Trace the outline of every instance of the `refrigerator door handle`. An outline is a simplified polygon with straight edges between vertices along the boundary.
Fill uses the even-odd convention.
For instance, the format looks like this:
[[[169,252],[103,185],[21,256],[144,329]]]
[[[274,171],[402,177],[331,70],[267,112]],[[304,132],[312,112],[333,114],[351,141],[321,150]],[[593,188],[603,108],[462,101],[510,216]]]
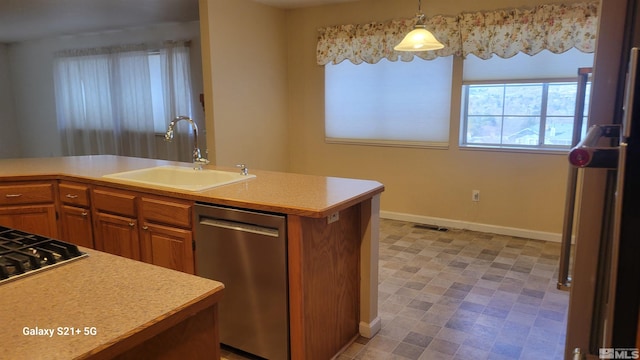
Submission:
[[[584,139],[576,146],[571,149],[569,153],[569,162],[574,166],[582,168],[605,168],[616,169],[618,162],[618,145],[621,132],[621,124],[613,124],[611,125],[594,125],[590,127]]]
[[[565,204],[562,239],[560,247],[560,253],[557,289],[565,291],[569,291],[571,284],[571,275],[569,274],[573,229],[573,222],[575,209],[576,195],[576,190],[578,178],[578,169],[570,166],[567,185],[567,196]]]
[[[561,250],[557,285],[557,289],[569,291],[571,283],[571,277],[569,273],[572,246],[574,215],[576,203],[576,194],[578,178],[578,168],[570,166],[568,175],[566,197],[561,244]],[[574,115],[574,121],[571,145],[573,148],[580,142],[583,125],[586,93],[586,88],[589,80],[589,76],[592,72],[592,68],[578,68],[578,84],[576,98],[576,105]]]

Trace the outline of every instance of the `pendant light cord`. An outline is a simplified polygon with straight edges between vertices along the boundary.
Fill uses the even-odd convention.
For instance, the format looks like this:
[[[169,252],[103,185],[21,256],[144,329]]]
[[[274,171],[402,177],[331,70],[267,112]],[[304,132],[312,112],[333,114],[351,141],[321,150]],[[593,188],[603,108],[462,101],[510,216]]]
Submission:
[[[418,0],[418,12],[416,15],[417,19],[416,24],[419,25],[424,25],[425,23],[426,17],[424,13],[422,12],[421,7],[421,0]]]

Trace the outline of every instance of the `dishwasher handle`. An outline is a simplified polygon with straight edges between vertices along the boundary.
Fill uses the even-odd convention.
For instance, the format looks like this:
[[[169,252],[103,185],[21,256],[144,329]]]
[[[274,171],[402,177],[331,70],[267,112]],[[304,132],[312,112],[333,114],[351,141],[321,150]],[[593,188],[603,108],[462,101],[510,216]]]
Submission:
[[[272,237],[279,237],[279,230],[277,229],[250,224],[220,219],[209,218],[205,217],[201,217],[199,222],[201,226],[202,225],[225,229],[230,230],[246,232],[261,235]]]

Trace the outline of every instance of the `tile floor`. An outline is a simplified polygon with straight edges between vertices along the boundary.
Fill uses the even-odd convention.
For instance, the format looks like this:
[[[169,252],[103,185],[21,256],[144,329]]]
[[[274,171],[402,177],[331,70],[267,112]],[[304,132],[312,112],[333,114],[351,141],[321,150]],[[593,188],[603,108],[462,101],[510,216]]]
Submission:
[[[360,337],[339,356],[337,360],[442,359],[510,359],[563,359],[568,293],[555,289],[560,248],[556,243],[454,229],[445,232],[415,227],[414,223],[382,219],[380,231],[379,289],[379,311],[382,321],[382,330],[371,339]],[[223,359],[248,359],[223,349]]]

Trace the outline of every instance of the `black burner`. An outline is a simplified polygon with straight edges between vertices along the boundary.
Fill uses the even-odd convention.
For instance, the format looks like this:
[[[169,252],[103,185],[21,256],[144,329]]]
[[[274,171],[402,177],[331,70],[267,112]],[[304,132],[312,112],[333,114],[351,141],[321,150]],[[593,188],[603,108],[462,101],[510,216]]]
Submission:
[[[76,245],[50,238],[24,232],[6,227],[0,226],[0,282],[12,280],[20,276],[52,266],[61,264],[67,261],[86,256],[86,253],[81,252]]]

